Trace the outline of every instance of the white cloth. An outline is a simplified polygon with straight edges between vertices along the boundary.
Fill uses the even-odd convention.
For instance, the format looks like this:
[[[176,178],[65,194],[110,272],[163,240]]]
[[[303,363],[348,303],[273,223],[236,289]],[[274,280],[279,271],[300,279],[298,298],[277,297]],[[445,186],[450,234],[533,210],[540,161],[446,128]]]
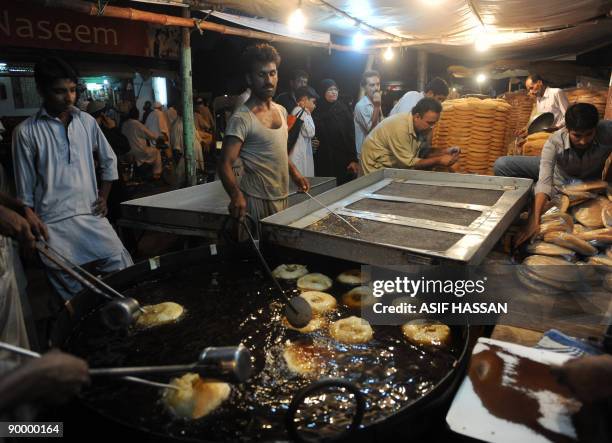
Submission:
[[[79,265],[84,264],[114,256],[120,254],[124,248],[115,231],[106,217],[101,217],[89,214],[71,217],[57,222],[46,224],[49,232],[49,244],[73,262]],[[45,257],[41,258],[48,267],[57,269],[56,265],[47,261]]]
[[[315,125],[311,115],[306,109],[299,118],[304,122],[302,126],[298,137],[296,143],[290,156],[292,162],[303,176],[308,177],[314,177],[314,165],[312,145],[312,139],[315,135]],[[293,109],[292,114],[297,116],[303,108],[298,106]]]
[[[74,294],[76,294],[83,290],[83,286],[64,271],[48,268],[47,273],[49,280],[56,291],[65,300],[70,300]],[[124,249],[117,255],[93,262],[93,269],[90,268],[89,272],[98,275],[121,270],[133,265],[132,259],[128,251]]]
[[[124,248],[116,233],[106,218],[93,215],[92,208],[98,197],[94,158],[94,151],[98,156],[103,181],[115,181],[118,177],[116,156],[93,117],[73,107],[69,110],[73,118],[65,130],[62,120],[49,116],[43,108],[34,116],[27,119],[15,129],[13,137],[13,156],[17,196],[37,213],[46,224],[49,232],[49,244],[73,262],[79,265],[121,254]],[[43,258],[44,264],[50,268],[54,266]]]
[[[99,198],[95,172],[94,152],[98,154],[99,167],[102,171],[101,178],[105,181],[113,181],[118,179],[117,158],[94,118],[72,106],[70,110],[72,119],[66,130],[61,119],[49,116],[43,108],[35,115],[25,120],[13,132],[13,157],[17,198],[21,199],[26,205],[33,208],[45,223],[52,223],[74,216],[92,213],[92,205]]]
[[[15,260],[18,260],[10,238],[0,235],[0,340],[18,346],[29,348],[29,343],[22,310],[19,292],[19,288],[15,271]],[[5,358],[4,352],[0,350],[0,360]]]
[[[172,125],[178,116],[178,114],[175,108],[173,107],[169,107],[166,111],[165,113],[169,128],[170,126],[170,129]]]
[[[407,91],[395,105],[390,112],[389,116],[399,113],[412,113],[412,108],[426,95],[422,92],[416,91]]]
[[[363,96],[355,106],[354,113],[355,141],[357,156],[358,158],[361,152],[361,147],[365,139],[373,128],[372,125],[372,119],[374,111],[374,106],[370,99],[366,96]],[[384,117],[381,110],[379,118],[379,123],[382,121]]]
[[[128,139],[130,147],[130,154],[138,166],[144,163],[154,164],[153,173],[156,174],[161,173],[162,168],[161,155],[160,150],[154,147],[147,145],[147,140],[155,140],[159,135],[151,131],[137,119],[128,119],[123,125],[121,129],[122,134]]]
[[[170,131],[168,121],[165,113],[158,109],[154,109],[147,117],[145,122],[145,126],[152,132],[158,134],[164,134],[169,138]]]
[[[537,97],[536,101],[534,115],[531,117],[536,117],[545,112],[552,112],[555,118],[553,123],[555,127],[565,126],[565,119],[564,121],[565,114],[569,106],[569,103],[562,89],[547,87],[542,97]]]
[[[251,90],[250,88],[246,88],[242,93],[238,95],[234,106],[233,112],[235,112],[245,103],[249,100],[251,94]]]
[[[15,345],[26,348],[30,348],[24,317],[24,307],[21,300],[27,304],[27,296],[25,292],[27,281],[20,261],[17,243],[8,237],[0,235],[0,340]],[[19,359],[13,355],[0,350],[0,377],[3,369],[18,363]],[[0,192],[9,193],[8,177],[0,163]]]

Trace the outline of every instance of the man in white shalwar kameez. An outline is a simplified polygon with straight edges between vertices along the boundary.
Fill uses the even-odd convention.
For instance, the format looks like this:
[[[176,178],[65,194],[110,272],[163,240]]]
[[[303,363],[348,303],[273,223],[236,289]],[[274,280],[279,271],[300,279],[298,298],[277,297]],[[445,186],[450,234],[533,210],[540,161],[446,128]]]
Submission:
[[[311,115],[316,107],[316,101],[319,97],[317,93],[310,87],[306,86],[297,89],[295,93],[298,105],[292,110],[292,115],[298,116],[303,122],[300,133],[294,146],[290,153],[290,159],[302,175],[306,177],[314,177],[314,166],[312,140],[315,135],[315,125]]]
[[[162,104],[159,102],[155,102],[153,105],[153,111],[148,115],[146,120],[145,125],[150,131],[163,137],[165,141],[169,141],[170,131],[170,127],[167,115],[162,110]],[[154,145],[157,143],[153,143]]]
[[[35,68],[35,77],[38,91],[44,101],[40,110],[20,124],[13,132],[13,156],[17,196],[25,205],[25,217],[32,224],[37,235],[46,239],[49,245],[78,266],[91,263],[94,273],[117,271],[133,264],[132,260],[105,215],[108,211],[106,203],[113,181],[118,179],[116,156],[93,117],[75,107],[76,93],[76,74],[72,67],[61,59],[53,57],[39,62]],[[82,289],[80,284],[41,256],[47,268],[49,278],[56,291],[67,301]],[[99,190],[96,179],[94,155],[97,156],[102,182]],[[36,214],[42,222],[33,219]]]

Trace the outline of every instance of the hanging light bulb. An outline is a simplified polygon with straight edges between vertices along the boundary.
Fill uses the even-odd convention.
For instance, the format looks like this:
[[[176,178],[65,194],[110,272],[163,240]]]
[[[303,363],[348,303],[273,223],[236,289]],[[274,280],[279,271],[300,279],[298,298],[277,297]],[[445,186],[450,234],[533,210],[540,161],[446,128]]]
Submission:
[[[362,49],[364,47],[365,43],[365,37],[361,32],[357,32],[353,37],[352,42],[353,47],[358,50]]]
[[[391,47],[389,45],[385,51],[383,55],[384,60],[387,61],[391,61],[394,57],[394,53]]]
[[[297,33],[302,32],[305,28],[306,22],[306,18],[301,9],[301,0],[298,4],[298,8],[289,16],[288,23],[289,31]]]
[[[479,52],[483,52],[488,50],[491,46],[491,42],[492,36],[489,34],[484,26],[481,26],[475,33],[474,41],[475,49]]]
[[[476,80],[478,84],[481,84],[485,82],[487,78],[485,74],[483,73],[481,73],[477,75]]]
[[[483,52],[487,51],[490,47],[490,42],[488,42],[486,38],[481,37],[475,41],[475,49],[479,52]]]

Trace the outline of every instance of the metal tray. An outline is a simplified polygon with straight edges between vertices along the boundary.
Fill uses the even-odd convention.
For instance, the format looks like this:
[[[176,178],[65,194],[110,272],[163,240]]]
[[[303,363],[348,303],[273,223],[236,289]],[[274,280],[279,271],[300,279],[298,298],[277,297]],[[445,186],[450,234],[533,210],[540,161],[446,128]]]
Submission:
[[[373,265],[393,265],[441,262],[476,265],[480,263],[516,217],[527,201],[532,180],[524,179],[396,169],[384,169],[358,179],[324,193],[317,198],[353,223],[361,233],[355,232],[311,199],[262,220],[263,240],[274,244]]]
[[[143,226],[150,225],[216,232],[221,228],[225,220],[229,216],[228,207],[230,200],[222,185],[221,180],[208,183],[127,201],[121,204],[121,225],[128,226],[131,221]],[[308,178],[312,186],[311,194],[319,194],[336,186],[335,178],[325,177]],[[308,198],[305,194],[298,192],[295,184],[290,183],[289,206],[294,205]]]

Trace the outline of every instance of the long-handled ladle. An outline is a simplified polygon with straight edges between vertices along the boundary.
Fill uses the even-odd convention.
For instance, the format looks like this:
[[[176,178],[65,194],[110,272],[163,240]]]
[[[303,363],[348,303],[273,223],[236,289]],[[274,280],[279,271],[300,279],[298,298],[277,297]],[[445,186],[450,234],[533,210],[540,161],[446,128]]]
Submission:
[[[137,301],[133,298],[125,296],[80,266],[72,262],[52,247],[45,240],[39,240],[36,244],[37,250],[49,260],[80,283],[82,285],[93,292],[110,300],[110,302],[101,310],[103,322],[111,329],[119,329],[124,328],[132,324],[140,314],[144,311]]]
[[[266,272],[276,287],[279,293],[284,297],[287,302],[284,312],[288,322],[293,326],[297,328],[301,328],[307,325],[312,319],[312,311],[311,307],[305,299],[298,296],[290,298],[285,292],[280,284],[273,274],[258,246],[248,226],[247,218],[242,220],[242,224],[259,259]]]

